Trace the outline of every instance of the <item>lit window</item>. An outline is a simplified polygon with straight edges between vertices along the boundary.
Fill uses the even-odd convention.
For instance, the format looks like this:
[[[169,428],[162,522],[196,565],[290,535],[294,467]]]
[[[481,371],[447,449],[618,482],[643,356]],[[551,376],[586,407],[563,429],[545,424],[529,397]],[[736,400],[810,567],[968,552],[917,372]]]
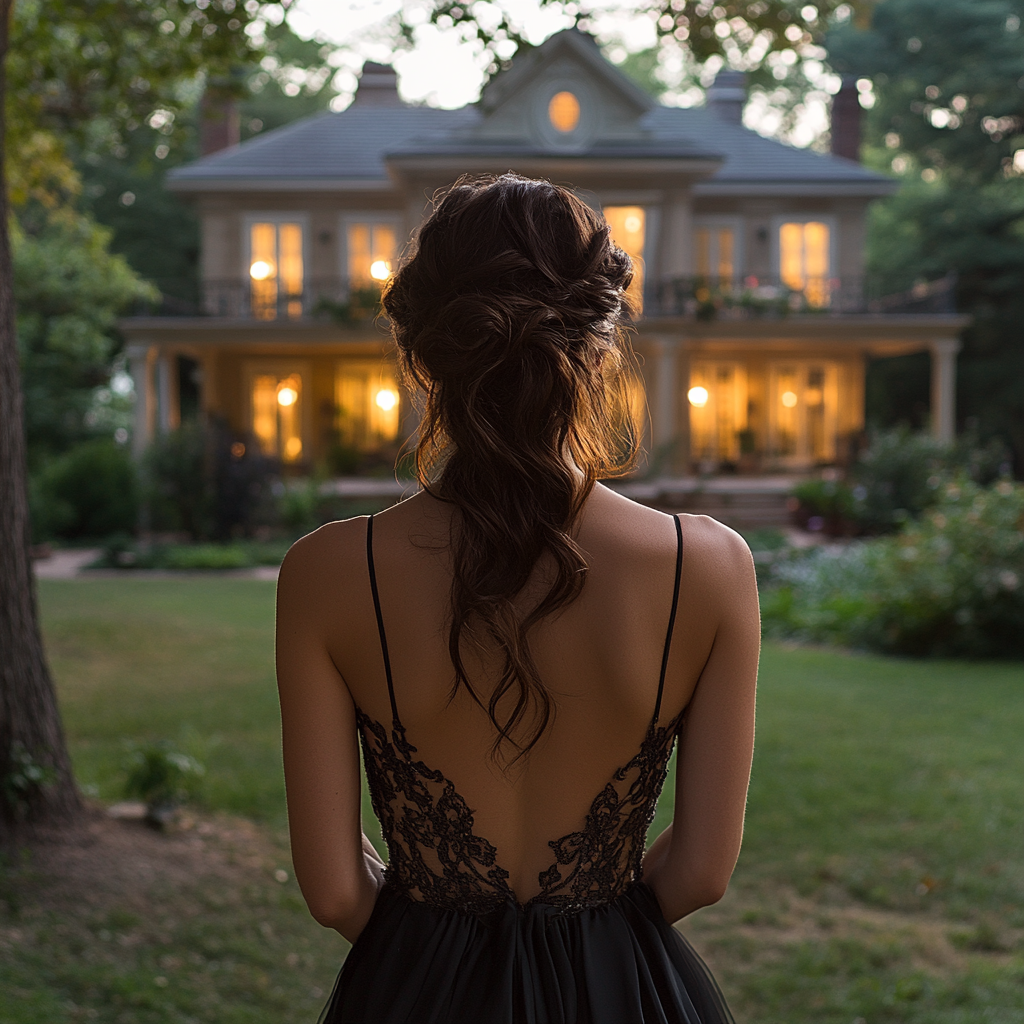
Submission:
[[[838,405],[837,371],[834,363],[800,363],[776,364],[771,369],[772,380],[770,414],[771,446],[775,455],[792,459],[797,463],[828,462],[835,458]]]
[[[578,99],[571,91],[560,91],[553,96],[549,103],[548,110],[549,119],[553,127],[561,133],[571,133],[577,128],[580,118],[580,105]]]
[[[714,278],[721,284],[728,285],[735,275],[735,234],[733,228],[704,226],[697,226],[695,233],[695,270],[697,276],[708,281]]]
[[[785,286],[804,295],[808,305],[815,307],[827,306],[829,300],[830,248],[830,232],[827,224],[815,221],[785,223],[781,225],[779,237],[780,269],[780,279]]]
[[[691,451],[694,457],[702,461],[735,461],[739,455],[739,433],[747,427],[747,381],[744,367],[736,362],[694,362],[691,367],[687,398],[690,408]]]
[[[605,207],[603,212],[611,233],[612,240],[632,258],[634,266],[634,275],[628,293],[638,308],[642,306],[643,284],[643,256],[645,240],[645,209],[638,206],[624,206],[622,207]]]
[[[296,373],[285,376],[268,373],[259,373],[253,379],[252,404],[253,417],[252,430],[263,454],[291,463],[299,461],[303,453],[301,422],[302,377]]]
[[[283,314],[291,319],[301,317],[303,282],[302,228],[298,223],[279,222],[262,222],[252,224],[250,234],[250,256],[249,271],[252,314],[259,319],[272,320]]]
[[[336,375],[335,390],[339,438],[345,446],[361,451],[373,449],[396,440],[399,433],[401,399],[394,372],[390,368],[375,362],[359,362],[352,360],[340,364]]]
[[[396,252],[396,233],[392,224],[354,223],[348,226],[348,274],[351,287],[360,288],[382,284],[391,275]]]

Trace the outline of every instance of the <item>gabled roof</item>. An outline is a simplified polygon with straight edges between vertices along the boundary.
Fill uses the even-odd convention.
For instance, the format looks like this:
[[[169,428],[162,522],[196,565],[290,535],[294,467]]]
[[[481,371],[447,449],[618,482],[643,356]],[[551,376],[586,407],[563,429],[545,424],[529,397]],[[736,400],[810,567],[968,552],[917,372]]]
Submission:
[[[569,29],[554,34],[539,46],[517,54],[510,67],[490,80],[482,91],[480,105],[485,114],[491,112],[544,72],[547,67],[564,54],[578,63],[634,108],[639,115],[657,105],[656,101],[602,55],[593,37],[576,29]]]
[[[889,194],[896,183],[848,159],[791,147],[721,118],[706,108],[670,108],[655,103],[602,56],[590,36],[569,29],[516,58],[511,68],[490,82],[479,102],[454,111],[404,105],[353,105],[341,113],[320,113],[169,172],[168,187],[183,192],[219,191],[389,189],[388,158],[407,166],[418,157],[487,157],[514,167],[519,158],[573,160],[681,159],[707,162],[707,179],[693,186],[697,195],[840,195],[867,197]],[[567,59],[578,64],[584,75],[596,77],[635,118],[633,138],[599,137],[568,154],[550,149],[536,136],[488,131],[487,126],[553,64]]]

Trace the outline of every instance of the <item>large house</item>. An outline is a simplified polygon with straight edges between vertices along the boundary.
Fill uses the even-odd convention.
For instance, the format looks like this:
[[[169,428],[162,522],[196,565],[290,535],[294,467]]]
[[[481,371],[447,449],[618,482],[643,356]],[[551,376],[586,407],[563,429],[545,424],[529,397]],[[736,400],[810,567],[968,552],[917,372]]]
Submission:
[[[316,115],[238,145],[228,145],[169,175],[169,187],[196,204],[202,223],[202,306],[191,315],[138,317],[123,321],[137,397],[136,451],[195,407],[229,427],[238,453],[250,444],[298,469],[324,463],[358,466],[361,456],[394,455],[416,421],[396,378],[384,324],[370,315],[381,283],[429,208],[430,195],[465,172],[514,171],[570,185],[605,216],[618,243],[638,260],[636,294],[644,309],[633,336],[649,413],[646,443],[653,472],[674,476],[726,466],[743,471],[798,470],[844,462],[863,427],[865,366],[868,358],[927,350],[933,355],[932,417],[937,436],[953,436],[956,338],[966,321],[943,310],[940,285],[922,285],[913,296],[886,296],[864,280],[865,210],[895,184],[857,164],[857,92],[841,92],[833,106],[833,138],[848,155],[814,153],[773,142],[742,126],[743,76],[720,73],[704,108],[674,109],[657,104],[604,58],[590,37],[570,29],[523,55],[490,82],[478,103],[453,111],[402,103],[391,68],[367,63],[353,103],[344,112]],[[207,149],[225,143],[224,122],[207,124]]]

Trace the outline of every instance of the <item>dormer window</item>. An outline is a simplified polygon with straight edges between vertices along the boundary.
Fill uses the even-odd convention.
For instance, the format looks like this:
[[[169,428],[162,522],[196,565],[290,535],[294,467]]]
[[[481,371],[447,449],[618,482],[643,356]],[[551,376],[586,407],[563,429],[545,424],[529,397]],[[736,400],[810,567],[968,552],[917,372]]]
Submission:
[[[580,103],[576,96],[570,91],[564,90],[555,94],[551,99],[548,106],[548,114],[551,125],[560,133],[567,134],[576,130],[580,120]]]

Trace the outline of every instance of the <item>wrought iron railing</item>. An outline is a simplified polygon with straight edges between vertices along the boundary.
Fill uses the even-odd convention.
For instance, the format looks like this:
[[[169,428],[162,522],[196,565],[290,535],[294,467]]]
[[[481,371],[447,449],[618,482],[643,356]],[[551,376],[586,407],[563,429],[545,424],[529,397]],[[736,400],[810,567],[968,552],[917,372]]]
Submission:
[[[952,276],[914,285],[911,289],[894,293],[883,278],[870,276],[815,278],[786,282],[774,276],[748,276],[741,278],[682,277],[648,284],[644,298],[643,318],[682,316],[705,320],[877,314],[946,314],[954,312],[955,280]],[[158,307],[138,310],[139,314],[174,316],[203,316],[260,321],[281,321],[319,318],[354,324],[371,320],[380,310],[380,288],[376,284],[355,286],[342,277],[309,280],[298,293],[241,280],[209,280],[201,283],[199,303],[165,298]]]
[[[804,315],[909,314],[946,314],[955,312],[955,279],[951,275],[935,281],[918,283],[908,290],[893,293],[881,276],[806,277],[801,280],[783,280],[778,277],[750,275],[742,278],[728,278],[692,276],[671,279],[649,286],[644,303],[644,317],[691,316],[699,320],[769,318]]]

